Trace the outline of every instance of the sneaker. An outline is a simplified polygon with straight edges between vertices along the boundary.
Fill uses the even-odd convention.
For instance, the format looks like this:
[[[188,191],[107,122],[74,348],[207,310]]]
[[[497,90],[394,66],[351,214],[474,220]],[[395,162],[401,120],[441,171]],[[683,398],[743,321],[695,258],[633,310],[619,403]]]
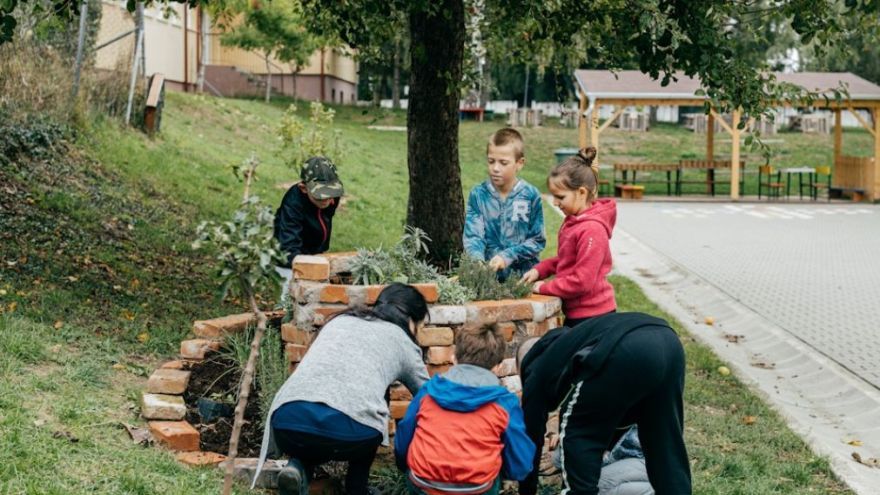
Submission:
[[[291,458],[283,469],[279,472],[278,479],[278,485],[279,495],[308,495],[308,484],[303,466],[298,460]]]

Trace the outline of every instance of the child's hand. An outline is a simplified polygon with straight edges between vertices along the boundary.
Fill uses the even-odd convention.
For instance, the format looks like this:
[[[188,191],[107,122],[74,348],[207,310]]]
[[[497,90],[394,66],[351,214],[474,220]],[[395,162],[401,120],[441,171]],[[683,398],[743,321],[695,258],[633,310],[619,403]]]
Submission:
[[[540,289],[541,287],[544,283],[543,281],[538,281],[533,285],[532,290],[533,293],[538,294],[540,293]]]
[[[536,269],[530,269],[522,275],[521,280],[522,283],[529,284],[536,282],[539,278],[539,274]]]
[[[506,268],[507,264],[503,257],[496,255],[489,262],[489,267],[496,271],[502,270]]]

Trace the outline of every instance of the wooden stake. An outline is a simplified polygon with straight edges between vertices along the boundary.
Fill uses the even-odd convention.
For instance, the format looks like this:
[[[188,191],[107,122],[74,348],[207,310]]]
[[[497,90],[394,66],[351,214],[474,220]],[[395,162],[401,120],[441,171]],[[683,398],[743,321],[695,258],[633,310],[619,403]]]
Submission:
[[[710,113],[707,117],[706,150],[706,159],[710,161],[714,160],[714,153],[715,117],[714,113]]]
[[[588,124],[584,113],[587,109],[587,97],[581,93],[579,100],[578,126],[579,132],[579,148],[586,148],[588,140],[587,134]]]
[[[731,165],[731,199],[735,200],[739,199],[739,182],[740,170],[739,166],[740,158],[740,129],[738,128],[741,118],[741,113],[740,109],[735,109],[732,115],[732,124],[730,127],[732,142]]]
[[[244,414],[248,401],[254,374],[256,360],[259,354],[259,347],[266,328],[267,320],[266,315],[258,308],[253,294],[248,290],[248,300],[252,310],[257,318],[257,325],[253,339],[250,345],[250,353],[242,377],[238,401],[235,410],[234,422],[229,445],[229,449],[222,493],[224,495],[230,495],[232,488],[235,462],[238,452],[238,446],[244,419]],[[247,285],[246,281],[242,280],[242,284]]]

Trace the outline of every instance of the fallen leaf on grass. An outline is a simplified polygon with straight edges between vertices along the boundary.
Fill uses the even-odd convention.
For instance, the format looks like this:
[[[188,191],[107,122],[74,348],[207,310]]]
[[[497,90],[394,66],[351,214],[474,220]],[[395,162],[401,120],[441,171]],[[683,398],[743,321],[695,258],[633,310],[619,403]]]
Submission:
[[[120,370],[120,371],[125,369],[125,365],[121,363],[116,363],[112,365],[112,368],[115,370]]]
[[[53,324],[53,328],[57,330],[61,329],[63,326],[63,321],[59,320]]]
[[[750,416],[747,416],[743,417],[742,422],[745,425],[752,425],[756,423],[758,418],[755,416],[748,415]]]
[[[148,429],[142,428],[124,423],[120,423],[126,430],[136,445],[148,445],[152,444],[154,440],[151,433]]]
[[[57,439],[65,439],[72,443],[76,443],[80,440],[78,438],[69,432],[65,431],[55,431],[52,436]]]
[[[136,338],[141,343],[145,343],[149,341],[150,337],[149,333],[145,332],[141,332],[143,333],[138,334]]]

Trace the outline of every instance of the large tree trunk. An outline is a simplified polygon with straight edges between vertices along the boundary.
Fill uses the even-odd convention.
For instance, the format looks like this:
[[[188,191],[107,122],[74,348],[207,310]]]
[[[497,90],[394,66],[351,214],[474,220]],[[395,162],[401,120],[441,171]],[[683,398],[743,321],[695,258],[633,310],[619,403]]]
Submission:
[[[400,109],[400,47],[401,43],[399,38],[395,38],[393,61],[393,76],[392,93],[393,109]]]
[[[444,263],[461,252],[464,215],[464,207],[459,162],[458,138],[459,120],[459,84],[462,79],[462,69],[465,34],[463,0],[438,0],[431,9],[436,14],[430,15],[418,9],[410,14],[411,54],[411,69],[408,111],[408,144],[409,194],[407,223],[425,231],[431,237],[431,257],[434,262]]]

